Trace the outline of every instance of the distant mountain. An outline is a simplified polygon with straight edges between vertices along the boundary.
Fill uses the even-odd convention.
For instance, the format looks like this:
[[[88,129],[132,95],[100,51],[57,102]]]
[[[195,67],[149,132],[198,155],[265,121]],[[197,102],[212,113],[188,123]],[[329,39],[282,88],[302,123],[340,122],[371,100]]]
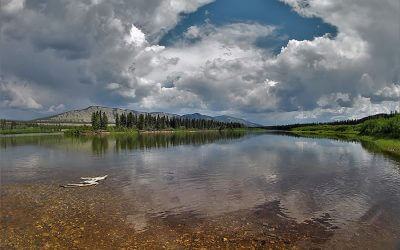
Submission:
[[[214,120],[214,117],[209,116],[200,114],[201,113],[192,113],[194,114],[190,114],[182,115],[181,118],[186,119],[195,119],[202,120],[200,119],[207,120]]]
[[[213,117],[214,120],[222,122],[228,122],[239,123],[243,124],[248,127],[261,127],[262,125],[251,122],[248,121],[240,118],[230,117],[232,116],[221,115],[223,116],[219,116]]]
[[[212,117],[212,116],[203,115],[199,113],[196,113],[192,114],[188,114],[181,116],[182,118],[187,119],[198,119],[211,120],[228,123],[230,122],[235,123],[239,123],[243,124],[248,127],[261,127],[262,125],[250,122],[246,120],[225,115]]]
[[[116,114],[120,115],[123,114],[127,114],[131,112],[137,115],[143,114],[147,114],[147,112],[141,112],[133,110],[125,109],[104,107],[98,106],[91,106],[84,109],[78,110],[74,110],[43,118],[36,119],[34,120],[38,122],[61,123],[90,123],[92,114],[94,112],[100,111],[106,114],[110,123],[114,123]],[[262,126],[242,119],[228,116],[218,116],[214,117],[205,115],[198,113],[182,115],[160,112],[148,112],[153,116],[159,115],[160,117],[165,116],[170,118],[174,117],[178,117],[184,119],[196,119],[213,120],[223,122],[235,122],[243,124],[249,127],[257,127]]]

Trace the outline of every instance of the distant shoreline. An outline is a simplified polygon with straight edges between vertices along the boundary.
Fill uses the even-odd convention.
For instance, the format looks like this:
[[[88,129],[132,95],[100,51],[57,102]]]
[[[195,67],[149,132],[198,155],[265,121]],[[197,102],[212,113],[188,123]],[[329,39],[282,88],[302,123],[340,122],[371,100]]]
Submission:
[[[45,133],[22,133],[6,134],[0,134],[0,138],[10,137],[14,137],[29,136],[39,136],[56,135],[62,135],[65,133],[63,132],[47,132],[49,133],[43,132]]]
[[[343,133],[335,131],[290,131],[285,131],[294,136],[313,138],[325,139],[329,139],[353,142],[359,142],[364,146],[369,145],[367,146],[376,150],[392,155],[398,158],[400,157],[400,140],[398,139],[386,137],[376,136],[369,136],[361,135],[357,133]]]
[[[182,129],[172,130],[174,129],[168,130],[137,130],[115,131],[110,130],[104,131],[82,130],[81,131],[72,129],[63,129],[60,131],[50,131],[24,132],[24,130],[20,130],[0,131],[0,137],[28,136],[32,136],[37,135],[35,136],[46,135],[61,135],[65,134],[87,136],[98,136],[117,135],[148,134],[171,133],[188,133],[211,132],[216,132],[221,131],[225,132],[229,131],[238,132],[269,132],[263,129],[257,128],[238,128],[236,129],[225,129],[221,130],[215,129],[187,129],[189,130]]]

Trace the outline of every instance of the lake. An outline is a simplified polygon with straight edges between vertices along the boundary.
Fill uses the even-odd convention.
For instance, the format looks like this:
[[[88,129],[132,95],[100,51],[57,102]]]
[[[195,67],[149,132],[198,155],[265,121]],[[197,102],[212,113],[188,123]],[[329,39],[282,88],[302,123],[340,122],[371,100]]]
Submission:
[[[1,183],[1,249],[26,248],[127,248],[167,248],[171,249],[198,248],[321,249],[400,249],[400,164],[395,158],[379,153],[361,143],[297,137],[266,133],[230,133],[209,132],[203,133],[168,134],[150,134],[133,136],[83,137],[78,138],[53,135],[0,137]],[[92,187],[63,188],[59,185],[80,182],[79,177],[108,175],[107,179]]]

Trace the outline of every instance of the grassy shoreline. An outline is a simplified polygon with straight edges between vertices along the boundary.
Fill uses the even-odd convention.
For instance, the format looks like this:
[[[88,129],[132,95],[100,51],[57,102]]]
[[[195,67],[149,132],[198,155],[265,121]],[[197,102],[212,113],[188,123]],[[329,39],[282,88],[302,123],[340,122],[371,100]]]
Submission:
[[[289,131],[287,131],[291,134],[298,136],[304,137],[308,137],[326,139],[334,139],[338,140],[347,141],[359,142],[363,145],[373,150],[391,154],[392,156],[400,157],[400,140],[398,139],[386,137],[372,136],[361,135],[358,131],[346,132],[341,132],[330,130],[316,130],[312,131],[308,130],[302,130],[297,128]]]
[[[22,128],[14,129],[0,130],[0,135],[13,135],[34,134],[39,133],[43,134],[48,133],[48,134],[55,133],[63,133],[67,135],[86,135],[90,136],[99,135],[121,135],[144,134],[169,133],[186,133],[209,132],[227,131],[242,132],[265,132],[265,129],[255,128],[238,128],[218,130],[219,129],[176,129],[154,130],[146,130],[130,129],[118,130],[111,128],[101,132],[91,130],[89,127],[83,128],[76,128],[78,127],[70,128],[59,129],[36,127],[38,128]]]
[[[175,129],[153,130],[147,130],[129,129],[117,130],[113,129],[109,129],[100,133],[92,130],[86,130],[86,135],[97,135],[101,134],[108,135],[127,135],[144,134],[148,134],[171,133],[191,133],[214,132],[265,132],[265,130],[264,129],[254,128],[228,128],[220,130],[216,129],[196,129],[190,128],[192,129]],[[67,133],[71,134],[71,130]],[[85,131],[80,131],[83,132]]]
[[[400,159],[400,114],[395,112],[390,114],[383,114],[367,117],[359,120],[351,121],[351,120],[328,124],[315,124],[301,125],[290,128],[290,133],[299,136],[303,136],[335,139],[347,141],[356,141],[361,143],[365,147],[372,150],[387,153]]]
[[[0,130],[0,135],[9,135],[26,134],[45,133],[52,133],[61,132],[61,131],[57,129],[45,128],[38,127],[36,128],[22,128],[14,129]]]

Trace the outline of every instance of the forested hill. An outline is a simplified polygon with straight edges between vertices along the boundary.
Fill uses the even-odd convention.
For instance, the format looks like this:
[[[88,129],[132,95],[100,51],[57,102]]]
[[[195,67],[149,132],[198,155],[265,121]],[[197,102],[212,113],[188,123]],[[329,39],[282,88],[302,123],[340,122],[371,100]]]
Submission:
[[[62,123],[90,123],[91,121],[92,114],[96,112],[100,112],[105,113],[108,118],[109,123],[115,123],[115,117],[123,114],[126,116],[130,113],[137,116],[141,114],[146,115],[148,114],[154,117],[161,116],[169,119],[174,118],[186,119],[190,120],[194,119],[209,120],[221,122],[226,123],[238,123],[242,124],[247,127],[260,127],[261,125],[242,119],[229,116],[217,116],[215,117],[203,115],[198,113],[192,114],[181,115],[169,113],[159,112],[141,112],[133,110],[125,109],[104,107],[98,106],[91,106],[85,109],[69,111],[59,114],[53,116],[41,118],[34,120],[37,122]]]
[[[380,113],[382,114],[377,114],[358,119],[352,119],[336,121],[331,122],[311,123],[300,123],[283,125],[271,126],[267,126],[263,127],[266,129],[273,130],[282,130],[289,131],[289,130],[301,127],[308,127],[322,125],[358,125],[370,120],[375,120],[383,118],[391,118],[396,116],[399,114],[396,112],[391,112],[390,114]]]

